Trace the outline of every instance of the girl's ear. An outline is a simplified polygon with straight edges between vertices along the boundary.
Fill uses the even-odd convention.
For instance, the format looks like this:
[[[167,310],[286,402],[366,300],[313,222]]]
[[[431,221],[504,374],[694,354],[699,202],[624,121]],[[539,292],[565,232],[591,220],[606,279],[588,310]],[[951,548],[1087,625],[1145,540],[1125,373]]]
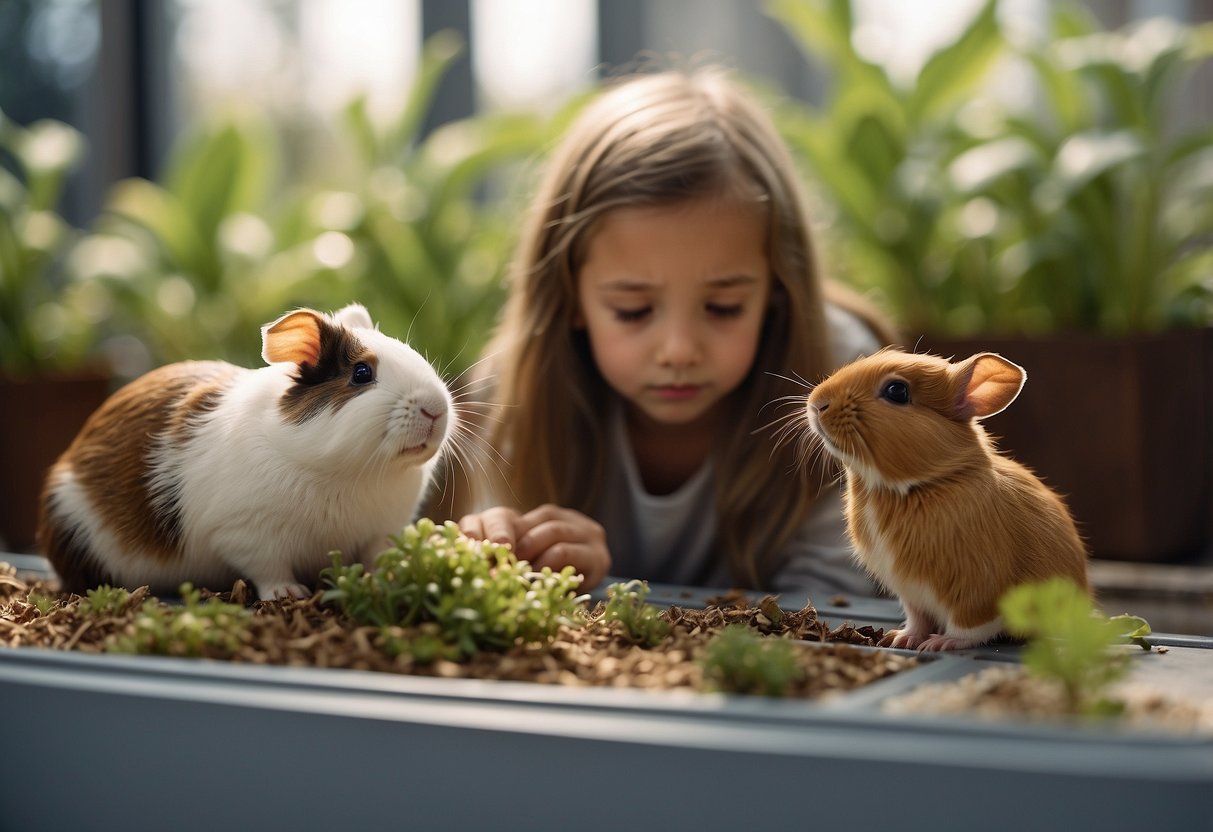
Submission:
[[[988,417],[1001,412],[1017,398],[1026,380],[1026,371],[1021,367],[994,353],[980,353],[953,367],[956,387],[954,411],[957,418],[966,419]]]

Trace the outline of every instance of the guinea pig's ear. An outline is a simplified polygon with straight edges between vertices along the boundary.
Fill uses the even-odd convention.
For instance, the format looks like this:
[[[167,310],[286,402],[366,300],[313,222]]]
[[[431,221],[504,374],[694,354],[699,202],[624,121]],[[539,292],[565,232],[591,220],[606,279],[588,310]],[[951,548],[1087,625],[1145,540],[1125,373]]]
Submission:
[[[331,317],[338,324],[351,328],[375,329],[374,324],[366,308],[358,303],[352,303],[334,313]]]
[[[290,362],[300,365],[306,363],[314,366],[318,363],[321,352],[321,329],[328,325],[320,313],[305,308],[287,314],[275,321],[262,327],[263,350],[262,357],[269,364],[280,362]]]
[[[955,414],[961,419],[982,418],[997,414],[1011,404],[1019,394],[1026,380],[1026,373],[1023,368],[994,353],[980,353],[955,366],[953,371],[956,382],[956,395]]]

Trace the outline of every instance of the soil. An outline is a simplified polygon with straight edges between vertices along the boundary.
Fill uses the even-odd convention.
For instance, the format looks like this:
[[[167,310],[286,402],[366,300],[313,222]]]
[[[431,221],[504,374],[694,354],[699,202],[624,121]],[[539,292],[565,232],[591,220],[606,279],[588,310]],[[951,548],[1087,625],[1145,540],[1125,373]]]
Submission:
[[[714,635],[728,625],[741,622],[764,634],[793,640],[803,675],[787,690],[787,696],[814,699],[849,690],[919,664],[915,658],[892,652],[854,649],[854,645],[875,646],[886,636],[885,630],[844,624],[831,629],[810,605],[796,612],[785,612],[776,626],[765,613],[773,599],[752,606],[740,593],[713,599],[704,610],[671,606],[662,614],[671,624],[671,635],[655,648],[631,643],[619,622],[602,621],[602,605],[590,612],[585,627],[563,628],[551,643],[519,645],[505,652],[481,652],[463,663],[444,660],[425,663],[384,651],[380,628],[350,623],[334,608],[323,605],[319,593],[311,598],[251,602],[248,587],[240,581],[229,592],[217,594],[223,600],[252,607],[252,622],[237,649],[203,654],[207,658],[258,664],[343,668],[436,676],[522,681],[574,686],[602,686],[656,689],[706,689],[697,657]],[[101,653],[133,625],[134,613],[100,617],[81,612],[79,596],[59,596],[53,583],[23,581],[8,564],[0,563],[0,647],[28,646]],[[44,614],[28,600],[31,592],[56,598],[55,605]],[[394,634],[406,638],[411,634],[401,630]]]
[[[966,715],[989,719],[1049,722],[1070,718],[1065,693],[1059,683],[1031,676],[1022,666],[998,666],[985,669],[952,682],[922,685],[900,696],[886,700],[883,710],[896,714],[941,715]],[[1109,692],[1124,708],[1118,718],[1122,725],[1136,729],[1174,733],[1213,733],[1213,702],[1166,695],[1155,688],[1124,683]]]

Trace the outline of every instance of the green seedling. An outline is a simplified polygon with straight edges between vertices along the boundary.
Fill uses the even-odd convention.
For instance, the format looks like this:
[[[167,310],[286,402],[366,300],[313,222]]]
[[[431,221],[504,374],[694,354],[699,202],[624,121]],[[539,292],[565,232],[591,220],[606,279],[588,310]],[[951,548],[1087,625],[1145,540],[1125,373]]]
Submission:
[[[743,624],[733,624],[726,627],[708,645],[699,659],[706,684],[711,688],[725,692],[780,697],[787,695],[790,686],[804,677],[804,671],[797,659],[795,645],[784,639],[761,636]]]
[[[103,618],[122,615],[127,611],[128,606],[131,602],[132,594],[126,588],[103,585],[93,589],[88,590],[86,598],[82,599],[79,604],[79,609],[82,614],[94,618]]]
[[[1107,689],[1128,671],[1128,656],[1115,648],[1119,644],[1134,643],[1146,650],[1151,649],[1146,637],[1150,632],[1149,624],[1141,617],[1122,615],[1109,619],[1096,611],[1086,593],[1069,580],[1057,578],[1046,582],[1020,586],[1008,592],[1001,601],[1000,608],[1009,633],[1030,640],[1023,654],[1024,665],[1035,676],[1056,681],[1064,689],[1070,713],[1088,715],[1114,715],[1122,710],[1123,705],[1107,696]]]
[[[183,604],[179,606],[160,604],[144,605],[124,632],[106,647],[109,652],[194,657],[219,657],[234,654],[245,641],[252,613],[242,606],[223,602],[214,596],[202,601],[200,592],[187,583],[179,589]]]
[[[57,603],[55,596],[46,595],[32,590],[27,597],[27,602],[38,610],[39,614],[44,616],[54,609]]]
[[[381,627],[381,644],[394,653],[408,652],[420,660],[429,657],[467,658],[484,649],[506,649],[520,643],[551,641],[561,626],[579,626],[584,612],[583,598],[575,593],[582,580],[572,568],[533,570],[528,562],[518,560],[508,546],[468,539],[452,521],[440,526],[423,518],[394,538],[395,546],[381,553],[369,573],[361,564],[343,565],[340,553],[334,553],[333,564],[320,575],[329,588],[321,600],[338,606],[347,617],[357,622]],[[399,628],[417,628],[434,623],[410,649]],[[435,638],[445,647],[438,649]]]
[[[659,608],[645,602],[650,590],[646,581],[634,580],[628,582],[613,584],[607,590],[608,598],[603,615],[603,621],[617,621],[621,623],[629,640],[637,644],[652,647],[662,642],[670,634],[671,624],[660,616]]]

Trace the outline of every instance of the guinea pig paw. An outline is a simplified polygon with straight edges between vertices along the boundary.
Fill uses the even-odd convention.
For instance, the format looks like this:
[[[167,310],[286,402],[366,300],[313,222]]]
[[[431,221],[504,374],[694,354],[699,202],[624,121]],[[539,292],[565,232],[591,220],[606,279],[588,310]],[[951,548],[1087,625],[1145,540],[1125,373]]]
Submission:
[[[931,636],[923,641],[918,647],[919,652],[939,652],[966,649],[974,646],[974,642],[970,640],[941,634]]]
[[[897,630],[895,629],[888,632],[894,635],[890,646],[894,648],[915,650],[924,640],[925,636],[916,632],[911,629],[905,629]]]
[[[294,582],[282,582],[284,583],[257,584],[258,595],[261,599],[270,600],[276,600],[289,598],[304,599],[311,597],[311,591],[302,584]]]

